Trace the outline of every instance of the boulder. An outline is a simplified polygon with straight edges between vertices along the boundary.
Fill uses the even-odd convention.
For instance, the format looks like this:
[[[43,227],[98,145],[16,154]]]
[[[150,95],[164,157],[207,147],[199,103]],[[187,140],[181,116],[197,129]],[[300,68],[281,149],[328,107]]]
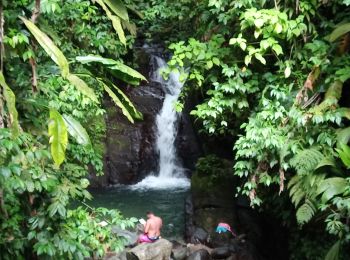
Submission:
[[[210,260],[212,259],[208,251],[204,249],[200,249],[200,250],[194,252],[186,258],[188,259],[186,260]]]
[[[107,260],[127,260],[126,255],[126,251],[121,251],[123,252],[115,253],[109,253],[102,259]]]
[[[220,233],[213,232],[210,236],[210,238],[209,242],[210,246],[215,248],[216,247],[220,247],[225,246],[231,244],[232,235],[230,232],[222,233],[218,234]]]
[[[135,247],[129,250],[126,255],[127,259],[128,260],[169,260],[170,257],[172,252],[172,243],[165,239],[161,239],[153,243],[145,243],[138,245]]]
[[[135,244],[138,238],[136,232],[132,232],[127,230],[123,230],[123,229],[117,227],[113,227],[112,230],[113,233],[117,234],[117,235],[126,239],[126,243],[125,246],[131,246]]]
[[[212,250],[212,249],[202,244],[187,244],[187,247],[189,251],[189,254],[191,254],[195,252],[203,249],[211,254]]]
[[[186,259],[188,252],[188,248],[185,246],[180,246],[182,247],[173,248],[172,253],[171,255],[174,260],[182,260]]]
[[[209,236],[208,232],[202,228],[198,227],[197,226],[194,230],[193,234],[191,238],[191,242],[193,243],[197,243],[206,244],[208,240],[208,236]]]
[[[216,248],[212,250],[211,255],[213,259],[225,259],[231,256],[231,251],[229,247],[218,247],[220,248]]]

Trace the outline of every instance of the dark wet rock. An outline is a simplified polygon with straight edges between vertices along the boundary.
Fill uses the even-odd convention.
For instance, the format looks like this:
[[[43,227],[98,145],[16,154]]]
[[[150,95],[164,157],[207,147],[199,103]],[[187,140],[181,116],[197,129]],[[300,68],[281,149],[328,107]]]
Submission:
[[[208,251],[204,249],[200,249],[200,250],[194,252],[186,258],[188,259],[186,260],[210,260],[212,259]]]
[[[205,245],[201,244],[187,244],[187,247],[189,251],[189,255],[194,253],[195,252],[203,249],[210,253],[211,253],[212,249]]]
[[[225,259],[227,260],[239,260],[237,255],[235,254],[234,254],[229,257]]]
[[[209,244],[213,247],[219,247],[231,244],[232,242],[233,235],[229,232],[223,233],[218,234],[220,233],[213,232],[210,237],[210,239]]]
[[[195,241],[191,241],[191,238],[195,228],[193,223],[194,223],[193,219],[194,213],[192,199],[191,193],[186,199],[185,202],[185,237],[187,242],[193,243]]]
[[[208,240],[209,235],[207,231],[202,228],[198,227],[196,227],[193,233],[191,240],[192,243],[197,243],[206,244]]]
[[[212,252],[211,251],[211,255],[213,259],[225,259],[229,257],[230,257],[231,253],[231,251],[230,247],[226,246],[228,247],[224,247],[214,248]]]
[[[126,253],[127,260],[169,260],[172,252],[172,243],[165,239],[161,239],[153,243],[146,243],[138,245],[130,250]]]
[[[192,109],[185,107],[178,121],[179,125],[177,138],[176,138],[175,142],[177,149],[179,157],[181,160],[184,167],[190,171],[187,175],[189,176],[191,171],[195,171],[195,165],[198,159],[202,153],[199,141],[193,127],[193,123],[190,118],[189,114]]]

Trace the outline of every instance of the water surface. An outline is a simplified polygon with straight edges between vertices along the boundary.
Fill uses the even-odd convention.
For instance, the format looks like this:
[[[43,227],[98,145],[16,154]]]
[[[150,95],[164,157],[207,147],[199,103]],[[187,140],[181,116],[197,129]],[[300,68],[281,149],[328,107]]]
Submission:
[[[95,207],[105,207],[111,209],[119,209],[125,217],[129,217],[146,218],[145,213],[150,210],[163,219],[164,224],[162,232],[163,237],[170,239],[175,239],[179,240],[183,239],[184,231],[184,201],[189,192],[188,188],[166,189],[153,190],[147,189],[136,190],[131,188],[133,186],[121,186],[119,187],[107,188],[94,190],[90,190],[94,198],[89,204]]]

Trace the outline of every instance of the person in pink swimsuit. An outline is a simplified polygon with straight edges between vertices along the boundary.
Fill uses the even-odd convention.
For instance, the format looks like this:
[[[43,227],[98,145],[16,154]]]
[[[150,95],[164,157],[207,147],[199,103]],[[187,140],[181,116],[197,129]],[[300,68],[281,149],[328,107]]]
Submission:
[[[153,212],[149,211],[148,213],[147,211],[147,221],[145,225],[144,226],[144,234],[140,235],[138,239],[138,243],[152,243],[156,241],[160,238],[160,232],[163,224],[161,218],[157,216],[155,216]]]

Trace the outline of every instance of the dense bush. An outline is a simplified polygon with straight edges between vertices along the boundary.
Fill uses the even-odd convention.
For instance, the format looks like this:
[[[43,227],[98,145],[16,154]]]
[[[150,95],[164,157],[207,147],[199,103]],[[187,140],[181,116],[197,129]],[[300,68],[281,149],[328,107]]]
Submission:
[[[350,213],[349,145],[350,130],[349,126],[350,112],[348,91],[350,75],[350,20],[350,2],[345,0],[331,1],[306,0],[296,1],[259,1],[245,0],[233,1],[219,0],[174,2],[153,0],[145,12],[146,22],[155,24],[150,31],[151,36],[166,31],[174,38],[169,46],[173,54],[172,58],[168,63],[171,70],[180,71],[185,85],[182,94],[182,103],[189,94],[199,96],[199,102],[191,113],[210,138],[221,137],[231,137],[235,163],[233,173],[242,180],[234,192],[248,196],[252,205],[278,215],[284,211],[288,217],[280,220],[290,228],[296,220],[303,231],[299,231],[299,238],[308,230],[306,225],[315,225],[334,237],[331,249],[328,242],[324,242],[323,247],[328,247],[327,259],[337,259],[340,251],[343,255],[349,245],[350,235],[349,225]],[[305,248],[297,250],[301,252],[311,251],[304,257],[315,260],[321,252],[304,244]],[[275,209],[268,206],[269,201],[277,201]],[[292,259],[299,259],[300,255],[292,251]],[[289,193],[289,201],[285,200],[285,193]],[[286,207],[291,202],[296,209]],[[176,108],[181,109],[184,105],[180,102]],[[207,167],[202,161],[198,168]],[[298,239],[296,234],[292,239]]]

